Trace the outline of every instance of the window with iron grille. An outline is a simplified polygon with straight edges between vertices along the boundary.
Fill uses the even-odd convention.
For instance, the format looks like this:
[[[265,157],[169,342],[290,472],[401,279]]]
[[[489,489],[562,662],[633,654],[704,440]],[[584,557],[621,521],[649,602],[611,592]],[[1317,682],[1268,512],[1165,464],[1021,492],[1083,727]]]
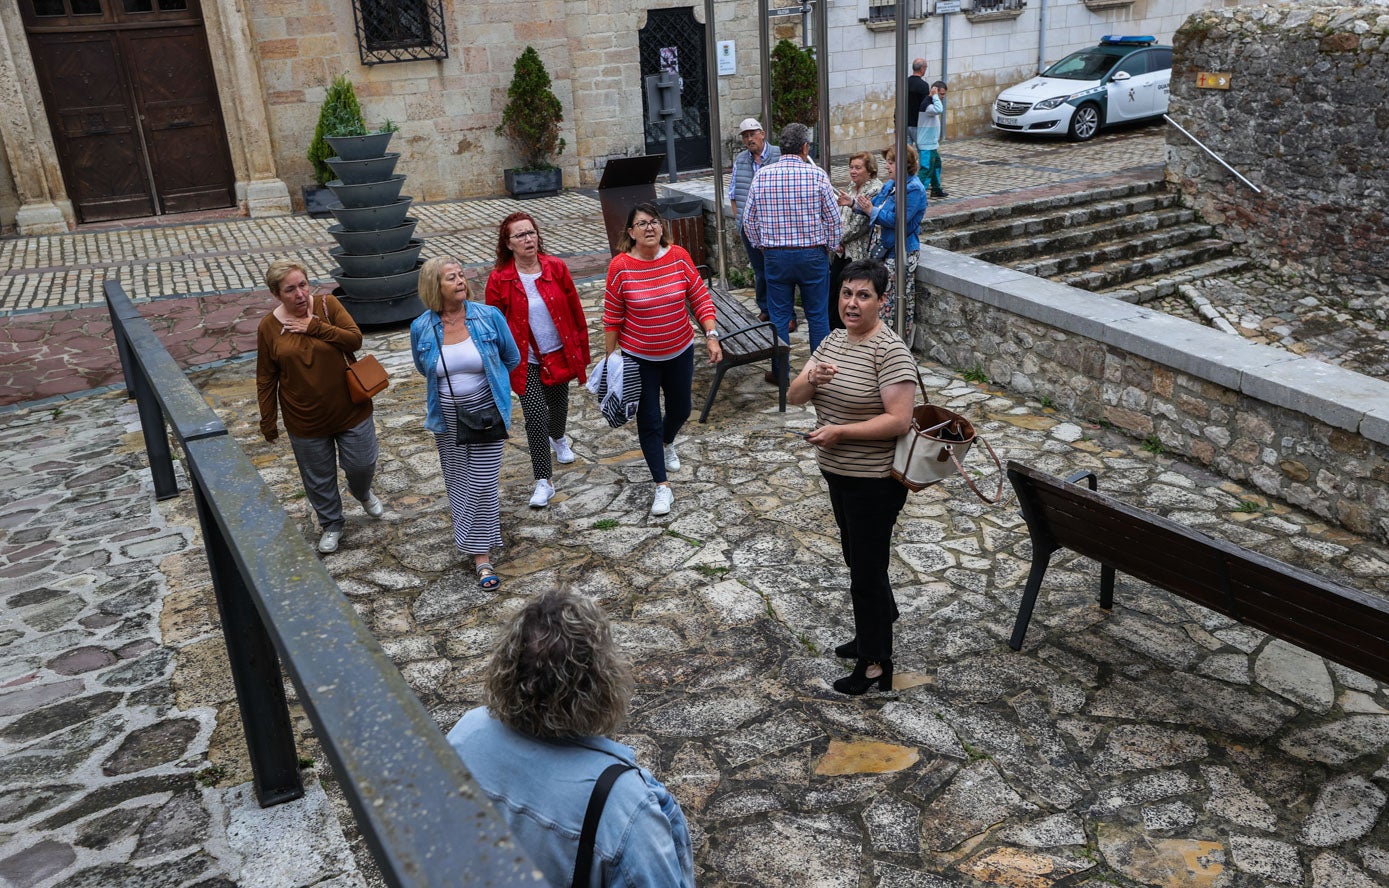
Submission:
[[[1012,11],[1022,10],[1026,5],[1026,0],[973,0],[971,12],[982,13]]]
[[[442,0],[352,0],[361,61],[364,65],[431,59],[443,59],[448,57],[442,5]]]
[[[896,14],[896,4],[890,0],[870,0],[869,4],[867,21],[874,22],[894,21]],[[907,4],[908,19],[918,19],[923,17],[923,0],[904,0]]]

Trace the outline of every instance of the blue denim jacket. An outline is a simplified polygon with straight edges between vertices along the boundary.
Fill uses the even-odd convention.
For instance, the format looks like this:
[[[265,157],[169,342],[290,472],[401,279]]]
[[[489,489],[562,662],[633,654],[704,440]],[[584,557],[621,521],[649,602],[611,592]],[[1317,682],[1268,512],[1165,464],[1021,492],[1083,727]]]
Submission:
[[[470,301],[467,305],[466,324],[484,362],[484,371],[498,409],[509,429],[511,417],[511,396],[508,373],[520,363],[520,355],[505,319],[499,310],[484,303]],[[425,427],[430,432],[443,433],[446,429],[440,405],[436,370],[443,333],[441,317],[433,310],[427,310],[411,324],[411,346],[415,367],[427,380],[427,409]]]
[[[889,257],[895,248],[896,206],[894,180],[887,180],[879,192],[872,199],[874,209],[870,217],[871,223],[882,227],[882,243],[887,247]],[[907,237],[906,248],[909,253],[920,250],[919,233],[927,206],[926,188],[917,175],[908,176],[906,205],[907,215]]]
[[[469,711],[448,734],[449,741],[550,886],[567,888],[572,878],[585,811],[596,780],[607,767],[618,762],[635,765],[633,749],[606,738],[589,736],[572,741],[548,741],[524,735],[500,723],[484,707]],[[660,782],[644,769],[636,773],[625,773],[614,782],[599,823],[589,888],[631,888],[637,886],[681,888],[694,885],[692,847],[687,824],[677,801]]]

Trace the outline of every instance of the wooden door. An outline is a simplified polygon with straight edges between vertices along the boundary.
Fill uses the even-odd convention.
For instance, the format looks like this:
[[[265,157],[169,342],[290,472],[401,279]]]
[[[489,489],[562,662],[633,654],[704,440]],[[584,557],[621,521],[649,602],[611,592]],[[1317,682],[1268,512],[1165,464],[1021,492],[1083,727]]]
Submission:
[[[234,178],[198,0],[19,0],[69,196],[81,221],[98,221],[230,206],[235,203]]]

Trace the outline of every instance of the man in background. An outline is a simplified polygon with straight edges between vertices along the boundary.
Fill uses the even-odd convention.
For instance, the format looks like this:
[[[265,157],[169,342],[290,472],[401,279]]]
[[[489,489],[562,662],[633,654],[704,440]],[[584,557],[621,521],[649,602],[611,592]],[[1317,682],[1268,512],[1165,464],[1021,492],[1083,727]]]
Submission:
[[[746,204],[746,197],[754,176],[766,164],[774,163],[781,155],[779,148],[767,144],[766,134],[759,122],[753,118],[745,118],[740,125],[740,138],[746,148],[734,158],[730,183],[730,205],[734,215],[738,230],[755,277],[755,298],[762,320],[769,320],[764,260],[763,252],[752,245],[743,229],[743,221]]]
[[[907,80],[908,95],[906,125],[909,144],[915,144],[918,136],[919,112],[929,95],[930,87],[924,78],[927,71],[927,61],[923,58],[915,58],[912,63],[912,73]]]
[[[929,196],[933,198],[944,198],[948,196],[941,183],[941,164],[939,149],[944,108],[943,100],[947,90],[946,82],[938,80],[929,87],[929,92],[920,109],[919,123],[916,140],[916,144],[920,157],[919,179],[929,190]]]

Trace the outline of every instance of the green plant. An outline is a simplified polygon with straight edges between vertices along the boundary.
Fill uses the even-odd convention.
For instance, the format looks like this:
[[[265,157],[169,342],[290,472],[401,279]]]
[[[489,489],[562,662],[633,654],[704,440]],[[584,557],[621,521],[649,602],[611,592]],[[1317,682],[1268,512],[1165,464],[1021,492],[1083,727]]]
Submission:
[[[729,286],[736,289],[741,288],[751,287],[755,285],[755,274],[751,268],[747,268],[731,267],[726,270]]]
[[[195,780],[202,785],[206,787],[210,787],[214,785],[224,778],[227,773],[226,768],[220,765],[210,765],[198,771],[195,775]]]
[[[597,520],[593,525],[593,529],[604,530],[610,530],[618,527],[620,523],[617,519],[608,518]]]
[[[539,55],[533,47],[527,46],[515,62],[512,82],[508,90],[508,102],[503,111],[502,121],[496,129],[496,134],[506,136],[522,155],[522,170],[542,170],[554,168],[549,157],[563,152],[567,142],[559,135],[559,125],[563,118],[562,105],[551,89],[551,79]]]
[[[989,377],[980,364],[975,364],[972,368],[959,370],[960,375],[965,381],[978,384],[987,384],[989,381]]]
[[[1156,434],[1149,434],[1143,441],[1141,445],[1142,449],[1152,454],[1160,456],[1166,453],[1166,449],[1161,440]]]
[[[781,39],[771,52],[770,75],[772,99],[771,133],[778,133],[788,124],[795,122],[813,126],[818,120],[818,81],[817,64],[813,49],[798,47],[788,39]]]
[[[664,533],[668,536],[681,540],[694,547],[701,547],[705,542],[699,539],[681,533],[672,529],[666,529]]]
[[[1245,500],[1240,502],[1234,511],[1242,513],[1256,513],[1262,511],[1263,507],[1255,501]]]
[[[312,768],[316,762],[313,758],[304,756],[298,756],[298,765],[301,770]]]
[[[730,568],[726,566],[719,566],[707,564],[695,565],[693,569],[706,576],[712,578],[720,578],[729,572]]]
[[[306,156],[313,166],[315,181],[321,186],[335,179],[335,175],[325,160],[336,155],[325,139],[332,136],[362,135],[366,133],[365,121],[352,84],[344,73],[335,78],[328,88],[321,109],[314,136]]]
[[[1040,405],[1045,409],[1054,409],[1055,403],[1051,397],[1047,395],[1043,395],[1040,399]]]

